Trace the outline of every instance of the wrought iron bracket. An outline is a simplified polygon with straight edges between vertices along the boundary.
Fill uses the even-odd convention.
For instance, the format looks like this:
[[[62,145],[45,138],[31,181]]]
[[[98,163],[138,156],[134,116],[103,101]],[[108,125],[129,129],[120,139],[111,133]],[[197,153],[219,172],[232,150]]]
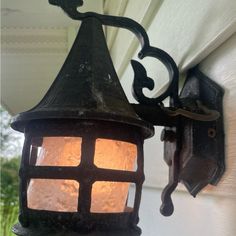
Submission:
[[[140,117],[147,121],[151,122],[155,125],[161,126],[165,126],[160,139],[164,142],[164,159],[169,167],[169,182],[163,191],[162,196],[162,205],[160,209],[161,213],[166,216],[170,216],[174,212],[174,207],[170,196],[177,186],[179,182],[183,183],[191,195],[195,197],[201,190],[209,184],[216,185],[222,176],[225,170],[224,141],[223,108],[223,89],[218,85],[202,73],[197,67],[189,71],[187,78],[179,97],[183,111],[191,111],[192,115],[186,118],[186,114],[177,111],[178,109],[175,110],[177,116],[172,116],[168,112],[168,108],[163,108],[160,106],[133,104],[133,107]]]
[[[49,0],[49,3],[53,5],[60,6],[69,17],[75,20],[83,21],[85,19],[89,17],[93,17],[97,19],[104,25],[127,29],[135,34],[139,41],[141,45],[141,50],[138,54],[138,58],[142,59],[146,57],[152,57],[157,59],[161,61],[167,69],[169,74],[169,85],[166,90],[159,97],[150,99],[143,94],[143,88],[154,89],[154,83],[152,79],[147,77],[145,68],[139,62],[132,60],[131,63],[135,73],[135,77],[133,87],[133,94],[137,101],[143,104],[157,104],[164,100],[165,98],[170,97],[173,105],[177,106],[179,105],[178,98],[178,85],[179,73],[176,64],[173,59],[169,54],[162,50],[158,48],[150,46],[149,38],[144,28],[138,23],[130,18],[105,15],[100,14],[92,12],[80,13],[77,8],[83,5],[83,0],[75,0],[71,1],[65,0]]]
[[[109,16],[92,12],[80,13],[77,8],[83,5],[83,0],[49,0],[50,4],[59,6],[65,11],[67,15],[73,19],[82,21],[90,16],[97,19],[104,25],[128,29],[135,34],[141,45],[141,50],[137,56],[141,59],[148,57],[152,57],[161,61],[165,66],[169,73],[169,83],[166,90],[158,97],[154,98],[149,98],[144,95],[143,88],[154,89],[154,80],[148,77],[145,69],[140,62],[132,60],[131,63],[134,71],[133,94],[139,104],[132,104],[135,111],[143,120],[147,121],[156,126],[165,126],[161,138],[164,143],[164,158],[169,168],[169,183],[165,188],[162,195],[162,200],[161,213],[166,216],[172,215],[174,209],[171,196],[180,181],[184,184],[192,196],[194,196],[207,185],[211,184],[215,185],[219,180],[224,172],[225,167],[224,162],[224,134],[222,105],[223,95],[223,90],[216,84],[203,74],[196,68],[190,71],[187,77],[186,82],[179,96],[178,94],[179,90],[178,86],[179,74],[178,68],[170,55],[161,49],[150,46],[148,35],[143,27],[133,20],[125,17]],[[164,107],[162,101],[170,96],[170,107]]]

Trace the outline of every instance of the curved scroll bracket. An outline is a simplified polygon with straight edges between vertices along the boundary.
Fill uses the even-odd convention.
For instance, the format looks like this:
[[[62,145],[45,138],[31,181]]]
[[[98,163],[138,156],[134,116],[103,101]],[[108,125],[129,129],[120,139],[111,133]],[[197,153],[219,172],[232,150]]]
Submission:
[[[96,18],[104,25],[127,29],[134,33],[139,40],[142,47],[142,49],[149,46],[149,39],[147,34],[144,28],[139,24],[135,21],[129,18],[125,17],[121,17],[106,15],[99,14],[94,12],[88,12],[82,13],[78,11],[78,7],[82,6],[84,1],[82,0],[49,0],[49,4],[55,5],[61,7],[66,14],[72,19],[81,21],[89,17],[94,17]]]
[[[83,0],[49,0],[49,4],[60,6],[66,13],[70,17],[75,20],[82,20],[88,17],[94,17],[98,19],[104,25],[122,28],[129,30],[134,33],[140,42],[142,48],[138,55],[141,60],[145,57],[153,57],[161,61],[166,67],[169,73],[169,84],[167,89],[159,97],[155,98],[150,98],[146,97],[143,93],[143,88],[154,89],[154,79],[148,78],[147,80],[146,71],[142,65],[138,62],[132,61],[132,65],[135,73],[133,90],[136,100],[143,104],[158,104],[170,95],[171,99],[171,104],[175,106],[179,106],[178,97],[178,86],[179,72],[177,67],[174,61],[171,56],[161,49],[150,46],[148,35],[143,27],[135,21],[129,18],[105,15],[100,14],[92,12],[80,13],[77,8],[83,5]],[[140,70],[141,74],[137,75]]]
[[[171,105],[177,107],[179,106],[178,93],[179,72],[179,71],[176,64],[173,59],[169,54],[162,50],[158,48],[157,48],[149,46],[143,48],[139,54],[139,58],[142,59],[146,57],[152,57],[157,59],[162,62],[168,71],[169,75],[169,83],[167,89],[160,96],[156,98],[146,98],[146,100],[148,99],[150,105],[151,104],[156,104],[156,105],[162,101],[169,96],[172,98],[171,101]]]
[[[169,81],[167,89],[159,96],[155,98],[150,98],[145,96],[143,92],[143,88],[147,88],[150,90],[154,90],[154,80],[148,77],[147,78],[147,73],[145,69],[142,64],[136,61],[132,60],[131,62],[134,72],[133,91],[133,95],[137,101],[141,104],[153,105],[157,105],[161,103],[165,99],[168,97],[172,97],[171,104],[176,107],[180,106],[179,105],[178,94],[178,86],[179,72],[177,67],[174,61],[167,53],[162,50],[158,48],[150,47],[145,47],[145,49],[140,51],[139,56],[141,59],[145,57],[151,57],[155,58],[159,60],[164,64],[168,71],[169,75]]]

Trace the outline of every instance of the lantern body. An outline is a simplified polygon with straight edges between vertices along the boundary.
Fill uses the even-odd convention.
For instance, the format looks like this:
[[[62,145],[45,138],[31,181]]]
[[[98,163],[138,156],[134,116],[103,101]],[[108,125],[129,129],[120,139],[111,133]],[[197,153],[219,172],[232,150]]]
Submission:
[[[62,227],[67,227],[80,231],[104,228],[111,229],[116,228],[121,229],[130,228],[138,223],[138,211],[140,202],[142,185],[144,180],[143,167],[143,139],[139,129],[128,125],[113,123],[115,122],[61,121],[36,121],[28,124],[26,128],[26,135],[20,172],[21,181],[20,184],[21,213],[19,218],[22,225],[38,227],[48,227],[54,225]],[[135,185],[136,189],[134,206],[130,207],[127,206],[128,198],[128,190],[131,183]]]
[[[35,179],[30,181],[27,194],[28,196],[28,207],[32,209],[57,211],[70,212],[77,212],[77,207],[79,195],[79,183],[73,180],[49,180]],[[38,155],[35,165],[38,166],[79,166],[81,159],[81,152],[82,138],[78,137],[43,137],[42,147],[37,149]],[[135,144],[121,141],[106,139],[96,139],[95,145],[94,164],[99,168],[127,171],[134,171],[137,154],[137,148]],[[128,183],[104,182],[101,181],[93,184],[91,196],[91,212],[100,213],[124,212],[126,203],[129,185]]]
[[[116,235],[139,235],[141,231],[137,228],[138,218],[138,213],[141,197],[142,184],[144,180],[143,167],[143,140],[155,134],[153,126],[139,118],[125,96],[111,60],[104,35],[101,21],[91,16],[83,20],[78,34],[67,58],[58,75],[48,91],[38,105],[26,112],[20,113],[11,124],[12,128],[25,133],[25,140],[20,171],[20,214],[19,218],[20,224],[13,229],[17,235],[36,235],[30,232],[39,232],[43,235],[50,235],[49,232],[66,230],[65,235],[75,235],[66,231],[82,233],[90,231],[96,232],[103,231],[109,232],[119,230]],[[127,207],[128,187],[132,182],[135,186],[135,197],[133,207]],[[118,233],[122,231],[127,234]]]

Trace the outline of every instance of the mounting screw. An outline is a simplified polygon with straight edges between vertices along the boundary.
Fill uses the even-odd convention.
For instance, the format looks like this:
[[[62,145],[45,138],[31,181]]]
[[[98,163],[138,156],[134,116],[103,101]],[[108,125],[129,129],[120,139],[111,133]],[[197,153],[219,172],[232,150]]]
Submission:
[[[213,138],[216,136],[216,130],[213,128],[209,128],[208,131],[208,137]]]
[[[174,142],[176,139],[176,133],[174,131],[170,130],[163,129],[161,135],[161,141],[165,141]]]

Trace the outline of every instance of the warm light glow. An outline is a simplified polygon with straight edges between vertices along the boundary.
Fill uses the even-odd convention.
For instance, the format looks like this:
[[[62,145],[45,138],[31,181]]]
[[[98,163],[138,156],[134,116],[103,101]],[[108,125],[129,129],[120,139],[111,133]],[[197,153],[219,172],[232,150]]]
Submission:
[[[92,195],[91,212],[98,213],[104,213],[108,212],[113,213],[124,212],[130,183],[114,182],[108,182],[103,181],[99,182],[95,182],[93,185],[92,191]]]
[[[57,180],[31,179],[28,189],[28,207],[34,209],[46,210],[55,211],[62,211],[75,212],[77,211],[79,188],[79,184],[77,181],[69,180]],[[81,156],[81,148],[82,138],[78,137],[45,137],[37,159],[36,166],[76,166],[80,164]]]
[[[54,180],[34,179],[30,181],[28,192],[28,207],[34,209],[57,211],[77,212],[77,208],[79,191],[79,183],[71,180]],[[81,158],[81,147],[82,139],[78,137],[45,137],[36,164],[36,165],[47,166],[75,166],[79,165]],[[95,148],[94,163],[98,168],[102,168],[120,170],[126,170],[133,171],[135,166],[137,155],[137,149],[136,145],[127,142],[104,139],[97,139]],[[101,213],[112,212],[122,212],[124,211],[130,183],[105,182],[101,181],[93,183],[92,192],[91,212],[97,212]]]
[[[79,184],[77,181],[69,180],[61,180],[55,179],[57,180],[46,179],[48,180],[40,179],[31,179],[28,189],[28,207],[32,209],[47,210],[51,211],[70,212],[77,212],[78,201],[79,189]]]
[[[97,139],[95,149],[94,163],[97,167],[102,168],[118,170],[124,170],[133,171],[135,166],[137,154],[137,149],[136,145],[129,143],[120,141],[101,139]],[[104,212],[123,212],[127,198],[128,191],[130,183],[112,182],[104,182],[94,182],[92,190],[92,195],[91,212],[103,213]]]
[[[45,137],[43,140],[43,144],[38,157],[37,160],[36,165],[39,166],[77,166],[80,164],[81,158],[81,148],[82,138],[78,137]]]
[[[121,141],[112,140],[104,139],[97,139],[96,142],[95,150],[94,163],[97,167],[102,168],[118,170],[124,170],[133,171],[136,160],[137,154],[137,148],[134,144]]]

